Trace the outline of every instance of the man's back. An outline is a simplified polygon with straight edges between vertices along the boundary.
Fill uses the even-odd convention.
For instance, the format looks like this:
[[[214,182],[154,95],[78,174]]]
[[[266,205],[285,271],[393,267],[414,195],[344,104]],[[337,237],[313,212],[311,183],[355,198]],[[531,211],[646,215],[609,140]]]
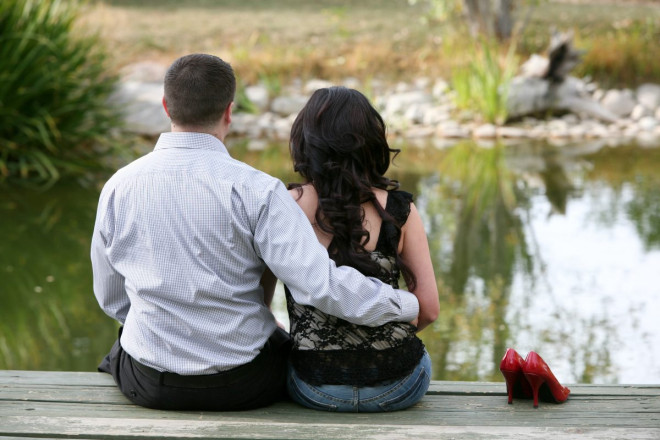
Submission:
[[[169,133],[162,136],[153,152],[122,169],[105,185],[100,202],[104,216],[98,220],[109,258],[117,272],[123,275],[130,306],[125,317],[122,345],[133,358],[146,365],[183,374],[210,374],[245,364],[254,358],[277,325],[265,304],[259,282],[264,266],[253,244],[255,227],[261,211],[279,181],[231,158],[220,142],[209,136],[189,133]]]

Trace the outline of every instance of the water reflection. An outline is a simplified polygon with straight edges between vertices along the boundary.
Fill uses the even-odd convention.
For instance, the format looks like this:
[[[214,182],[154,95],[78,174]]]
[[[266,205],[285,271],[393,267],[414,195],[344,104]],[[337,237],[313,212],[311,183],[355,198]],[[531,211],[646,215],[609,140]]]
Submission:
[[[526,204],[525,195],[517,186],[517,178],[510,170],[505,160],[505,148],[501,146],[485,149],[469,144],[458,144],[441,159],[437,172],[420,181],[418,203],[428,222],[429,239],[441,297],[443,308],[438,324],[433,329],[432,336],[426,334],[424,339],[430,349],[437,370],[449,380],[476,380],[484,376],[479,365],[496,365],[506,348],[508,337],[508,326],[505,319],[512,284],[516,268],[527,274],[531,273],[532,265],[523,228],[523,215]],[[457,344],[462,344],[460,359],[455,358]],[[486,373],[489,379],[494,379],[492,369]]]
[[[442,312],[437,322],[421,334],[434,359],[434,379],[457,380],[502,380],[497,365],[507,346],[540,352],[564,382],[611,383],[660,383],[660,327],[655,316],[660,307],[656,270],[660,265],[660,191],[660,149],[643,149],[632,146],[580,152],[577,148],[556,148],[540,145],[478,147],[467,142],[448,149],[406,148],[390,174],[417,195],[417,202],[427,226],[441,298]],[[3,188],[0,194],[0,369],[93,370],[114,339],[116,326],[99,309],[92,294],[89,243],[99,189],[66,181],[45,192]],[[257,152],[247,144],[235,143],[231,154],[289,182],[295,180],[285,147],[273,145]],[[283,306],[276,312],[283,318]]]
[[[519,151],[499,146],[483,150],[468,144],[456,146],[443,157],[437,171],[420,183],[419,190],[429,227],[442,303],[447,305],[439,322],[423,336],[435,360],[436,376],[454,380],[500,379],[496,366],[506,346],[514,346],[524,352],[534,348],[548,358],[559,376],[570,382],[604,383],[613,382],[657,382],[660,377],[660,327],[654,321],[653,311],[660,310],[655,273],[660,255],[652,250],[646,231],[657,231],[660,218],[653,216],[660,204],[652,189],[660,163],[657,152],[626,148],[577,157],[560,150],[547,147],[535,152],[532,147]],[[619,183],[602,179],[603,173],[618,175]],[[609,221],[601,222],[604,207]],[[641,161],[631,163],[631,155]]]
[[[91,370],[99,360],[99,348],[107,349],[107,342],[115,331],[100,312],[91,291],[91,267],[89,260],[90,233],[98,194],[95,190],[86,189],[73,182],[61,184],[45,193],[31,190],[2,188],[0,200],[0,296],[2,303],[0,310],[0,369]]]

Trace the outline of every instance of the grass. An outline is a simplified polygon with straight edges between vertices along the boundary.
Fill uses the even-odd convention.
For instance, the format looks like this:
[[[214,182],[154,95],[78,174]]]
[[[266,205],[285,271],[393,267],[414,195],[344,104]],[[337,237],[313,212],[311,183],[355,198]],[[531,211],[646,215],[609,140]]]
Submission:
[[[292,78],[322,77],[330,80],[353,76],[363,79],[377,77],[394,81],[410,79],[416,76],[438,76],[448,79],[450,70],[469,62],[467,50],[470,43],[455,26],[424,21],[425,5],[421,0],[412,6],[405,0],[328,1],[284,0],[273,2],[254,0],[235,0],[143,1],[108,0],[94,2],[86,8],[81,24],[99,30],[101,37],[113,51],[115,69],[146,58],[168,64],[176,57],[191,52],[207,52],[216,54],[228,60],[246,83],[256,82],[261,77],[276,78],[283,84]],[[617,83],[655,80],[660,64],[660,3],[615,2],[603,7],[600,1],[561,2],[544,0],[535,8],[518,46],[520,57],[545,50],[549,40],[550,28],[554,25],[563,30],[574,29],[579,48],[592,50],[577,72],[590,74],[604,82]],[[625,30],[638,27],[643,23],[648,31],[630,37]],[[614,25],[625,25],[620,33],[614,32]],[[621,60],[617,63],[609,59],[613,54]]]

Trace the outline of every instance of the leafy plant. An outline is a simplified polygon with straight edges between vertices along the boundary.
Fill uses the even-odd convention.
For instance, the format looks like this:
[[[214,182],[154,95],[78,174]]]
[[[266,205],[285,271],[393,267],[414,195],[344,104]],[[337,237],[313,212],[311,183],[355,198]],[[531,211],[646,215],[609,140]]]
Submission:
[[[0,182],[14,177],[39,182],[52,182],[63,174],[82,170],[95,163],[99,153],[94,150],[117,121],[116,114],[106,101],[117,79],[104,68],[105,54],[100,50],[96,37],[76,38],[71,34],[79,5],[75,2],[54,0],[11,0],[0,2],[0,118]]]
[[[466,67],[457,69],[453,74],[452,83],[456,96],[456,105],[460,108],[478,111],[487,122],[501,124],[505,122],[507,115],[507,104],[509,84],[515,72],[517,61],[514,51],[514,44],[510,44],[504,59],[500,60],[497,54],[498,50],[496,46],[491,43],[484,42],[480,48],[472,47],[472,56]]]

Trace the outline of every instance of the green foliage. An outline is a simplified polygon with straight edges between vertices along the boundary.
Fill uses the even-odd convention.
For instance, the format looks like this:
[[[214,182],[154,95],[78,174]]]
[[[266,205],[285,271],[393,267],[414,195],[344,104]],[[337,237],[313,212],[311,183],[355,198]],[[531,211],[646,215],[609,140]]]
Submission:
[[[426,8],[425,14],[422,18],[422,21],[429,22],[443,22],[454,18],[460,15],[463,11],[463,4],[462,0],[408,0],[409,5],[415,5],[419,3],[425,4]]]
[[[638,20],[624,20],[617,22],[603,35],[596,37],[582,36],[580,42],[586,49],[582,62],[577,69],[577,75],[590,75],[604,85],[625,87],[646,82],[656,82],[660,76],[660,29],[660,19],[656,18],[646,17]]]
[[[239,77],[237,80],[237,87],[235,99],[235,106],[234,111],[238,113],[240,112],[253,114],[258,113],[258,109],[249,99],[246,94],[245,90],[245,86]]]
[[[32,1],[28,0],[10,0],[0,2],[0,121],[0,181],[16,178],[42,183],[56,180],[60,175],[83,170],[94,162],[94,148],[117,121],[115,114],[106,102],[113,89],[115,78],[104,69],[105,55],[99,50],[97,38],[74,38],[72,31],[78,8],[77,2],[53,0]]]
[[[478,112],[487,122],[501,124],[506,121],[507,111],[508,87],[517,67],[517,59],[514,54],[514,45],[510,44],[506,55],[501,62],[497,55],[498,49],[494,44],[484,42],[479,49],[473,46],[471,59],[466,67],[457,69],[453,74],[452,84],[456,94],[456,105],[460,108]]]

